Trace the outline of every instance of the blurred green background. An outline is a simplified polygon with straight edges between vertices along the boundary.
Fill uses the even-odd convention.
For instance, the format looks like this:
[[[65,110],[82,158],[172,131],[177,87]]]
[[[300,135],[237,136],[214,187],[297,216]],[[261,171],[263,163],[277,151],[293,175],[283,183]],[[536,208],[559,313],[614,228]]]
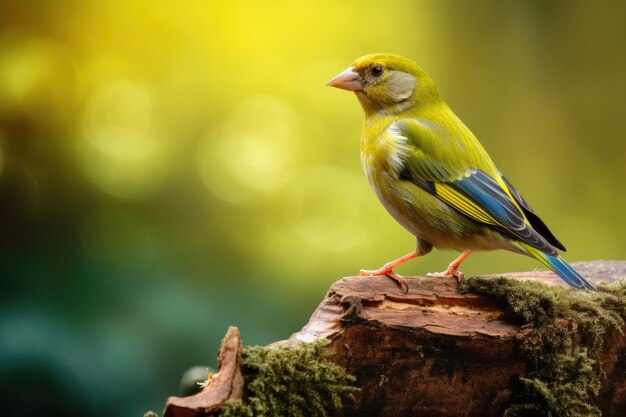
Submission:
[[[414,239],[395,222],[375,199],[361,170],[358,144],[363,115],[353,95],[323,85],[361,54],[386,51],[409,56],[428,70],[451,106],[477,135],[502,170],[568,247],[567,260],[626,259],[624,225],[626,147],[622,125],[626,108],[626,3],[579,1],[329,1],[219,2],[27,0],[0,2],[0,414],[4,416],[137,416],[149,409],[160,410],[167,395],[177,394],[181,372],[193,365],[214,365],[217,347],[229,324],[239,326],[246,344],[265,344],[285,338],[302,327],[332,282],[361,268],[374,268],[413,249]],[[466,274],[536,269],[538,262],[501,252],[476,254],[463,265]],[[456,254],[436,252],[400,267],[401,273],[414,274],[442,270]]]

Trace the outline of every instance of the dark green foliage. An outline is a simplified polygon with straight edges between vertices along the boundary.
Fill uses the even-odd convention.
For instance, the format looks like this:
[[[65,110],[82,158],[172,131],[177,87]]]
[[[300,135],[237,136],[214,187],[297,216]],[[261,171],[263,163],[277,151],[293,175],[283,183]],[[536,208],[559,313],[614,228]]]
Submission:
[[[530,372],[526,377],[520,378],[523,391],[513,398],[514,403],[505,413],[505,417],[539,416],[546,417],[601,417],[600,411],[595,405],[595,400],[599,392],[604,375],[596,359],[603,343],[603,336],[612,331],[623,331],[626,314],[626,283],[620,282],[609,285],[600,285],[596,294],[583,293],[559,286],[548,286],[539,282],[515,280],[503,278],[492,279],[468,278],[461,285],[461,292],[471,292],[497,298],[507,303],[516,315],[529,325],[529,332],[522,346],[530,361]]]
[[[358,389],[351,385],[356,380],[342,368],[327,359],[328,354],[325,348],[327,342],[319,341],[314,343],[300,345],[295,347],[283,346],[275,348],[261,347],[248,347],[243,350],[243,370],[245,381],[245,402],[235,400],[227,402],[220,413],[220,417],[270,417],[283,416],[306,417],[326,417],[333,411],[342,407],[342,403],[353,395]]]

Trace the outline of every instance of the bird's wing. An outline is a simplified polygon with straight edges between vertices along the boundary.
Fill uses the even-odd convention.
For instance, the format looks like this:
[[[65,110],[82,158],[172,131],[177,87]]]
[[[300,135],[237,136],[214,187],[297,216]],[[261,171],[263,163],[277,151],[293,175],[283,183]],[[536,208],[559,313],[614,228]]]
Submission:
[[[437,148],[442,146],[459,146],[457,142],[442,138],[423,124],[411,119],[404,119],[391,125],[389,133],[402,138],[404,151],[402,156],[403,164],[398,176],[423,188],[458,211],[474,220],[489,226],[515,239],[523,242],[551,256],[556,256],[557,252],[546,239],[534,230],[524,213],[523,205],[515,201],[517,192],[507,192],[499,182],[477,167],[472,167],[470,162],[463,158],[457,158],[452,161]],[[458,149],[452,153],[463,152],[463,149]],[[442,145],[441,140],[447,141]]]
[[[521,208],[533,229],[539,233],[543,237],[551,244],[557,248],[566,251],[566,249],[562,243],[558,240],[545,224],[538,216],[530,206],[508,180],[500,173],[500,176],[506,185],[510,193],[515,199]]]

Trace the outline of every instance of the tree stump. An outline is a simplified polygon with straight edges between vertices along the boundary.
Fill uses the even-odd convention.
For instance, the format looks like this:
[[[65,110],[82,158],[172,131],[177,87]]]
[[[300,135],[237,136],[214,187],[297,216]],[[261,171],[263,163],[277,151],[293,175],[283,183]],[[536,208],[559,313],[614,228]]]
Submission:
[[[500,416],[510,403],[512,392],[520,386],[519,377],[527,372],[527,361],[520,347],[528,330],[506,306],[490,298],[473,294],[460,294],[455,278],[408,277],[409,291],[405,294],[387,277],[346,277],[334,283],[303,329],[286,340],[275,344],[293,344],[327,338],[333,351],[332,360],[357,377],[357,386],[362,389],[353,402],[340,412],[346,416],[438,416]],[[604,417],[626,416],[626,336],[615,332],[605,336],[605,343],[599,359],[606,376],[599,398],[599,405]],[[578,270],[595,283],[610,282],[626,277],[626,261],[597,261],[575,264]],[[216,410],[207,404],[198,405],[196,401],[174,399],[168,401],[166,416],[210,415],[179,408],[192,403],[196,410]],[[550,271],[498,274],[523,280],[536,280],[552,285],[562,285],[561,280]],[[208,398],[205,392],[196,395]],[[233,361],[240,360],[233,354]]]

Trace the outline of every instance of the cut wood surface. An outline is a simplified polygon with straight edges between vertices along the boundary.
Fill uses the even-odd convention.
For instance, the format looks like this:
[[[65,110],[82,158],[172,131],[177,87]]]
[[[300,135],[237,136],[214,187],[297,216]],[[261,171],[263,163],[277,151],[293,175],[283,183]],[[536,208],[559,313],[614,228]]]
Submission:
[[[405,294],[387,277],[346,277],[334,283],[303,329],[286,340],[275,344],[293,344],[329,338],[334,353],[331,359],[357,377],[357,384],[361,389],[354,402],[341,412],[346,416],[486,416],[500,416],[510,403],[512,391],[519,387],[519,377],[527,372],[527,363],[520,346],[528,330],[505,305],[488,297],[458,293],[458,284],[454,278],[408,277],[409,292]],[[607,376],[599,397],[599,405],[605,417],[623,416],[626,409],[626,336],[617,333],[606,335],[604,348],[599,360]],[[594,283],[609,282],[626,277],[626,261],[597,261],[575,264],[576,268]],[[493,275],[528,280],[536,280],[552,285],[564,285],[552,272],[533,271]],[[209,415],[169,412],[171,406],[181,404],[183,400],[170,401],[165,415],[172,416]],[[212,389],[212,384],[195,397],[209,398],[205,392]],[[201,410],[216,410],[207,404],[202,404]]]

